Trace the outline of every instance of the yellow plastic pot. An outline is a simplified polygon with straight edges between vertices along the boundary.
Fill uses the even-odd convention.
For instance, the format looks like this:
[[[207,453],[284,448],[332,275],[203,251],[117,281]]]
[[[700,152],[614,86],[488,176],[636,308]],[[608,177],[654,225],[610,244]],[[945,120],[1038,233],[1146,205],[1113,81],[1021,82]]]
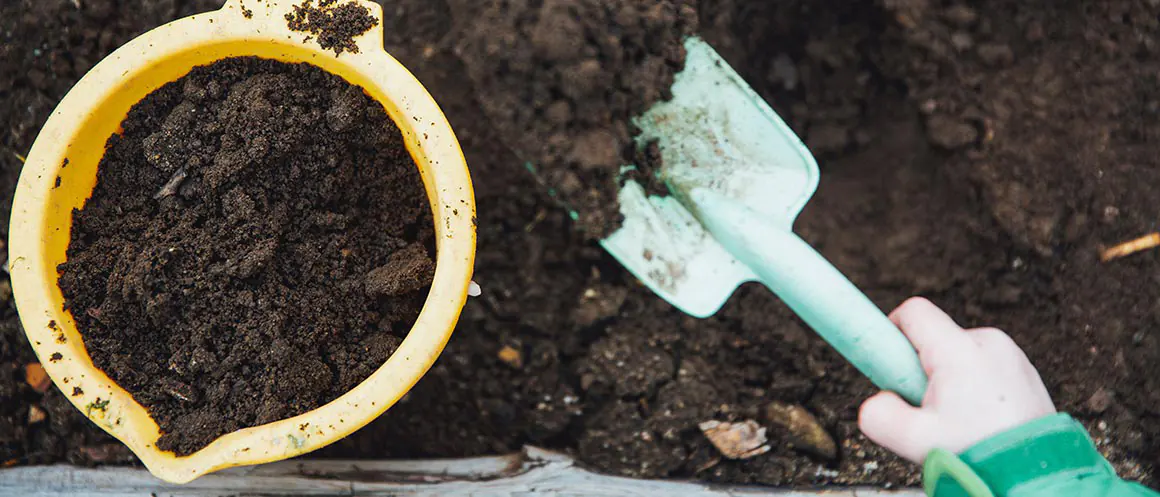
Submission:
[[[219,469],[286,459],[318,449],[347,436],[374,419],[400,399],[426,372],[444,348],[464,305],[473,267],[475,247],[474,196],[468,172],[458,141],[439,107],[421,84],[382,48],[381,8],[376,4],[360,0],[381,23],[356,39],[360,53],[324,51],[303,33],[289,31],[284,18],[295,3],[289,0],[229,0],[221,10],[185,18],[155,29],[126,44],[97,65],[62,100],[42,130],[28,156],[17,187],[11,220],[9,261],[12,286],[26,334],[50,377],[71,402],[95,423],[127,445],[156,477],[180,484]],[[187,74],[194,67],[232,56],[251,56],[313,64],[367,90],[397,123],[420,170],[436,221],[437,253],[435,279],[420,316],[397,352],[366,380],[331,403],[299,416],[223,435],[205,448],[184,458],[156,449],[159,427],[143,407],[92,363],[72,316],[64,310],[56,266],[65,261],[73,210],[82,207],[95,186],[97,169],[107,139],[118,130],[131,107],[149,93]]]

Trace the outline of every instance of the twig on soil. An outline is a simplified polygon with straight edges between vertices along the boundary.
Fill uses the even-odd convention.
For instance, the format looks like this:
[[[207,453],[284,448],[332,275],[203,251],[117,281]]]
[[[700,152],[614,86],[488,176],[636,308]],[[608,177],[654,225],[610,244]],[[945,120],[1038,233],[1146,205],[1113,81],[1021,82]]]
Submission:
[[[1102,250],[1100,258],[1102,262],[1107,262],[1160,246],[1160,232],[1156,232]]]
[[[547,214],[546,210],[541,209],[537,213],[531,222],[529,222],[524,228],[525,233],[531,233],[539,223],[545,219]]]
[[[19,160],[22,164],[26,163],[26,157],[14,151],[10,150],[9,150],[12,155]]]
[[[182,182],[186,179],[187,173],[184,167],[182,167],[175,172],[172,176],[153,197],[156,200],[175,195]]]
[[[90,308],[85,311],[85,314],[94,319],[98,321],[103,322],[102,318],[102,314],[99,308]]]
[[[199,396],[196,390],[191,386],[176,380],[166,379],[164,382],[166,392],[170,395],[179,400],[186,402],[194,403],[199,400]]]

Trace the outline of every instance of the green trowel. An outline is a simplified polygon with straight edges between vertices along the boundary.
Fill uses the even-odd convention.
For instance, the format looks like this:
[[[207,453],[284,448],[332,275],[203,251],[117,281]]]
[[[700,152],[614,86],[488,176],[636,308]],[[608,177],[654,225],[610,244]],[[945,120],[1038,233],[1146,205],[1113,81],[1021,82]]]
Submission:
[[[921,403],[927,382],[915,350],[892,322],[849,280],[792,231],[793,222],[817,188],[819,173],[815,160],[787,125],[705,41],[695,37],[686,40],[687,56],[685,69],[675,77],[672,100],[659,103],[633,121],[642,131],[638,144],[657,142],[664,161],[658,176],[668,187],[672,196],[649,195],[636,181],[628,181],[618,195],[624,224],[601,244],[633,274],[664,299],[691,316],[706,317],[716,313],[739,285],[753,280],[765,284],[822,337],[879,387],[898,393],[913,404]]]

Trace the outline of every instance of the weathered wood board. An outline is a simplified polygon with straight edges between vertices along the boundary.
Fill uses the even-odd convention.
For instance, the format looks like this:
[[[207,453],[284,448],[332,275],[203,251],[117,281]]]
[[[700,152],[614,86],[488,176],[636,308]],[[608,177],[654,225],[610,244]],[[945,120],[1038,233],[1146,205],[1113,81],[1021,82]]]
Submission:
[[[45,497],[200,497],[287,496],[359,497],[412,496],[487,497],[541,495],[549,496],[686,497],[922,497],[921,491],[910,489],[898,491],[870,489],[793,490],[751,486],[718,486],[687,482],[642,480],[601,475],[583,469],[567,456],[535,448],[512,455],[453,460],[391,461],[294,460],[247,468],[239,468],[208,475],[186,485],[171,485],[156,479],[143,469],[114,467],[98,468],[80,468],[66,465],[19,467],[0,470],[0,496]]]

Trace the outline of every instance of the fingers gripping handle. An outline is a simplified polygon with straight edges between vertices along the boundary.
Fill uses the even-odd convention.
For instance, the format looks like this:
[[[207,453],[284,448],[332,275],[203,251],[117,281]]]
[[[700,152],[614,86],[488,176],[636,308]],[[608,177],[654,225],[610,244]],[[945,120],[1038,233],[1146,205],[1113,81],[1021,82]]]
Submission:
[[[757,214],[736,203],[715,195],[694,200],[702,223],[737,259],[751,268],[761,281],[777,295],[824,339],[880,388],[896,392],[912,404],[919,405],[925,393],[927,380],[915,350],[899,329],[888,319],[886,315],[831,264],[790,230],[758,219]]]

